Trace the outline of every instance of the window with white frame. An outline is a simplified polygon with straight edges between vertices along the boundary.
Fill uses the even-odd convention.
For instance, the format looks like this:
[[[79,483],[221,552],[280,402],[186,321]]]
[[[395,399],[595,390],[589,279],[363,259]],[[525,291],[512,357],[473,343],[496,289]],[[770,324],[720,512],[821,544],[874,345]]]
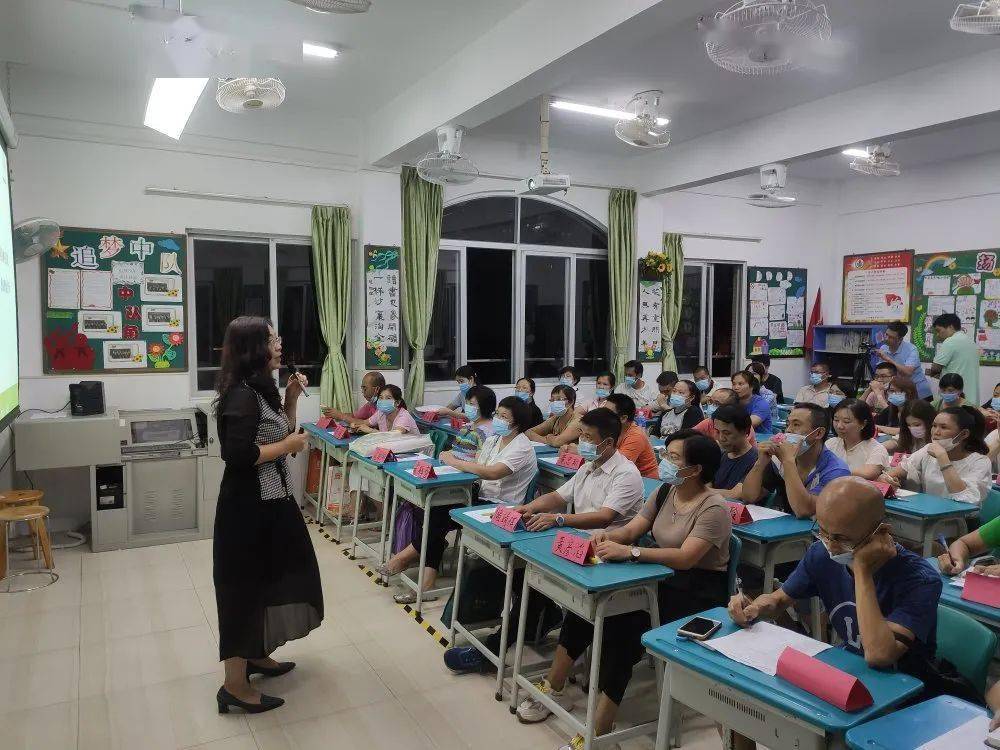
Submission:
[[[425,377],[428,382],[450,381],[457,363],[472,364],[486,383],[511,384],[521,375],[541,379],[555,378],[560,367],[572,363],[581,375],[592,376],[608,368],[610,347],[607,231],[595,221],[559,201],[503,195],[470,198],[445,207],[431,325],[425,352]]]
[[[282,238],[223,236],[194,236],[190,238],[194,279],[194,327],[197,358],[195,391],[212,391],[220,365],[223,339],[229,322],[240,315],[258,315],[271,319],[282,338],[282,347],[286,361],[293,361],[313,386],[318,386],[321,366],[327,352],[320,330],[313,282],[311,246],[306,238]],[[287,367],[279,372],[280,383],[287,379]]]
[[[699,364],[708,367],[713,378],[725,378],[742,368],[741,347],[744,265],[736,262],[715,262],[695,260],[684,260],[684,283],[680,321],[674,343],[679,373],[690,374]]]

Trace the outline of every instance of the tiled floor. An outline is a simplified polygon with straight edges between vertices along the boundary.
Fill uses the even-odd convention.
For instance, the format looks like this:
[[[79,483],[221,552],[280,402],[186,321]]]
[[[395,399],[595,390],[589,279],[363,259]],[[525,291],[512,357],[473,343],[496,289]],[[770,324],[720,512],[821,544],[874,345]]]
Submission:
[[[221,666],[217,660],[217,627],[211,571],[211,540],[97,554],[82,548],[55,552],[60,580],[42,591],[0,597],[0,746],[5,750],[175,750],[198,747],[204,750],[297,750],[347,748],[554,750],[565,742],[568,734],[553,721],[533,726],[520,725],[493,697],[494,681],[482,676],[453,676],[441,662],[442,648],[391,600],[391,591],[376,586],[330,542],[310,529],[322,570],[327,615],[321,628],[277,651],[276,658],[297,660],[299,666],[290,674],[267,682],[267,691],[287,699],[284,707],[261,716],[218,715],[213,697],[221,682]],[[655,689],[640,669],[621,718],[654,716]],[[721,746],[712,724],[699,717],[686,722],[682,746],[694,750],[715,750]],[[651,737],[626,743],[625,750],[651,749]],[[426,613],[433,619],[444,604],[439,600]]]

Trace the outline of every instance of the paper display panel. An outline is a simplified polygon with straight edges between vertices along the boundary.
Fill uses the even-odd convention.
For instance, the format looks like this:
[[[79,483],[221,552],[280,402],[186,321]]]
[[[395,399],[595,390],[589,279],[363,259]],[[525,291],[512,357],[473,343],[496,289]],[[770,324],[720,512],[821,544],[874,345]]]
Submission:
[[[790,320],[794,318],[804,318],[804,299],[801,297],[789,297],[786,302],[787,312],[788,317]]]
[[[400,248],[396,247],[369,246],[365,247],[365,351],[366,369],[394,369],[402,365],[401,330]]]
[[[123,369],[144,369],[146,365],[146,342],[139,340],[133,341],[102,341],[104,360],[108,368]]]
[[[758,301],[751,300],[749,309],[751,318],[767,318],[769,307],[766,300]]]
[[[144,302],[171,302],[178,303],[183,301],[182,294],[182,280],[179,276],[160,274],[148,274],[143,276],[140,286],[140,299]]]
[[[784,305],[786,300],[786,292],[784,288],[779,287],[769,286],[768,289],[768,301],[770,305]]]
[[[80,277],[80,305],[81,309],[100,310],[106,310],[111,308],[113,303],[112,292],[112,273],[105,271],[90,270],[92,271],[82,271]]]
[[[91,339],[119,339],[122,335],[122,314],[117,311],[88,311],[80,310],[78,314],[78,331]]]
[[[78,310],[80,306],[80,271],[76,270],[54,269],[49,269],[47,279],[47,290],[48,308],[53,309],[65,309]]]
[[[768,285],[765,283],[749,283],[749,300],[754,301],[767,302],[768,298]]]
[[[865,324],[909,321],[913,271],[912,266],[913,252],[901,251],[845,256],[843,266],[842,317],[844,324]]]
[[[755,336],[767,336],[769,331],[767,318],[751,318],[749,322],[749,334]]]
[[[143,276],[143,263],[131,261],[111,261],[111,268],[112,280],[114,284],[125,285],[139,285]]]
[[[952,296],[936,296],[934,297],[928,297],[927,304],[928,317],[933,317],[945,313],[955,313],[955,298]]]
[[[951,290],[952,294],[980,294],[982,290],[981,275],[979,272],[960,274],[952,277]]]
[[[746,316],[747,322],[745,350],[748,355],[767,354],[772,358],[795,358],[804,356],[804,336],[801,332],[805,325],[807,298],[807,271],[800,268],[752,267],[747,269],[747,291]],[[799,330],[799,334],[790,334],[791,329]]]
[[[951,293],[951,276],[926,276],[922,282],[922,292],[924,296],[947,295]]]
[[[774,322],[775,321],[769,323],[769,338],[774,339],[787,339],[788,333],[787,325],[784,321]]]
[[[787,332],[787,346],[790,348],[804,346],[804,339],[805,331],[802,329],[789,329]]]
[[[142,305],[141,310],[142,327],[144,331],[169,333],[183,331],[184,325],[183,307],[179,305]]]
[[[987,300],[982,301],[980,308],[979,320],[978,324],[980,328],[1000,328],[1000,300]]]
[[[769,305],[768,314],[768,318],[772,321],[778,321],[785,320],[785,305]]]
[[[1000,299],[1000,279],[996,278],[988,278],[984,280],[983,291],[983,297],[987,299]]]
[[[661,324],[663,285],[661,280],[639,279],[639,305],[637,314],[639,354],[640,361],[659,361],[662,354],[662,337]]]

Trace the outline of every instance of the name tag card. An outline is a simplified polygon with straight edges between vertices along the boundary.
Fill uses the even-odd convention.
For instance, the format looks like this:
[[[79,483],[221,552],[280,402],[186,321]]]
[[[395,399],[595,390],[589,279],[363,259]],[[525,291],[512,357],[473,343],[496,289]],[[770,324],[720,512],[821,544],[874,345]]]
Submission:
[[[581,467],[584,462],[583,458],[578,454],[565,451],[560,453],[556,461],[556,465],[565,468],[577,470]]]
[[[650,407],[643,407],[636,410],[635,419],[635,423],[641,427],[646,425],[652,419],[652,413]]]
[[[466,421],[464,418],[454,417],[450,417],[450,424],[452,428],[457,429],[462,428]]]
[[[422,419],[428,422],[436,422],[438,419],[438,411],[420,411],[419,414]]]
[[[733,501],[727,501],[727,504],[733,525],[742,525],[752,523],[753,520],[745,504]]]
[[[429,479],[436,478],[437,476],[432,465],[425,461],[418,461],[413,468],[413,473],[415,477],[426,480]]]
[[[872,696],[864,684],[856,677],[793,648],[787,646],[778,659],[776,675],[844,711],[853,712],[873,705]]]
[[[331,427],[329,429],[334,438],[342,440],[349,438],[349,431],[346,426],[338,422]]]
[[[525,529],[522,515],[509,506],[499,505],[492,515],[491,520],[492,524],[508,532],[520,531]]]
[[[593,564],[595,553],[591,538],[579,536],[565,532],[558,532],[553,542],[552,549],[553,554],[557,556],[580,565]]]
[[[873,481],[872,483],[880,492],[884,498],[890,498],[894,496],[895,492],[895,487],[887,483]]]
[[[904,459],[909,457],[909,453],[899,452],[894,452],[891,458],[890,465],[891,469],[892,468],[898,467]]]
[[[327,429],[333,421],[333,417],[322,417],[315,422],[316,426],[321,429]]]
[[[373,461],[379,464],[383,464],[397,461],[397,459],[390,448],[382,446],[377,448],[372,454],[371,457]]]
[[[1000,578],[983,575],[970,571],[965,574],[965,582],[962,593],[961,599],[993,607],[1000,607]]]

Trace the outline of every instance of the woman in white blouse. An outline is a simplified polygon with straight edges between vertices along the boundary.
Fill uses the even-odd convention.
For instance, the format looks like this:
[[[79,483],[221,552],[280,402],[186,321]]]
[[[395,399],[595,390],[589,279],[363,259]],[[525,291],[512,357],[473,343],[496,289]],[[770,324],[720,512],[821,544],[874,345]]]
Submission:
[[[845,462],[853,475],[874,481],[889,464],[890,458],[885,448],[875,438],[875,429],[874,416],[868,403],[854,399],[849,399],[842,402],[834,409],[833,424],[836,436],[826,440],[826,447]]]
[[[906,458],[899,467],[887,470],[881,478],[896,484],[904,484],[907,488],[980,506],[991,485],[991,464],[983,437],[985,422],[983,415],[978,409],[969,406],[946,408],[935,417],[931,432],[932,442]]]

